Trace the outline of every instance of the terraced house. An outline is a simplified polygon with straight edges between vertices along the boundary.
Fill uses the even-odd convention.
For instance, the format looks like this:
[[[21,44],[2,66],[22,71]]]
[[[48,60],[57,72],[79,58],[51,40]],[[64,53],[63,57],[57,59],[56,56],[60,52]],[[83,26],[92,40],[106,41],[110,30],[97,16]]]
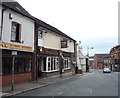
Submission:
[[[19,83],[31,80],[34,80],[38,78],[38,77],[47,76],[58,74],[59,74],[59,57],[61,52],[64,58],[64,65],[63,63],[64,68],[63,72],[67,72],[74,68],[74,65],[76,61],[75,58],[75,47],[76,41],[62,32],[56,28],[36,18],[31,15],[17,2],[2,2],[0,5],[0,28],[1,26],[0,33],[0,48],[2,57],[1,58],[2,72],[0,73],[0,77],[2,77],[2,86],[10,85],[12,82],[14,76],[14,83]]]
[[[35,36],[36,34],[35,40],[35,44],[37,63],[37,67],[36,65],[37,71],[37,77],[45,76],[49,76],[57,74],[59,74],[59,67],[60,67],[59,63],[59,59],[60,53],[62,53],[64,58],[64,65],[63,63],[64,68],[64,72],[66,72],[71,71],[71,67],[72,69],[73,67],[72,63],[75,62],[75,47],[76,41],[62,32],[56,28],[38,19],[36,19],[36,29]]]
[[[15,59],[14,62],[14,82],[17,83],[18,83],[30,80],[31,78],[32,58],[34,55],[34,21],[31,15],[20,5],[16,2],[2,2],[2,5],[0,5],[1,21],[0,43],[0,48],[2,52],[2,74],[1,72],[2,80],[2,84],[3,86],[11,84],[12,78],[13,56],[12,54],[13,52],[16,53]]]

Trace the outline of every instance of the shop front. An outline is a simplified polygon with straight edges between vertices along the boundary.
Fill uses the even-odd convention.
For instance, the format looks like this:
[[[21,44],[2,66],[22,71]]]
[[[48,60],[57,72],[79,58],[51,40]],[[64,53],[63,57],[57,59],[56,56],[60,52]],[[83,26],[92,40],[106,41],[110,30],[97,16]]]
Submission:
[[[42,48],[38,48],[37,60],[38,64],[37,62],[38,66],[38,77],[44,77],[51,76],[59,74],[59,57],[60,51],[58,50],[44,48],[40,49]],[[64,59],[63,63],[64,62],[63,64],[64,68],[63,72],[67,72],[69,71],[71,67],[70,68],[71,64],[71,53],[63,52],[62,51]]]
[[[1,51],[2,57],[2,72],[0,76],[1,78],[2,76],[2,81],[1,85],[4,86],[11,85],[13,80],[13,76],[14,78],[14,83],[20,83],[25,82],[31,80],[32,72],[32,56],[34,55],[33,52],[24,51],[20,51],[20,49],[23,50],[29,50],[31,49],[32,51],[32,47],[28,47],[17,45],[8,44],[4,43],[1,43],[0,48],[2,49],[0,49],[2,52]],[[13,51],[17,51],[15,52],[18,54],[14,55],[14,61],[13,60]],[[19,47],[19,50],[16,49]],[[14,67],[13,68],[13,63],[14,63]]]

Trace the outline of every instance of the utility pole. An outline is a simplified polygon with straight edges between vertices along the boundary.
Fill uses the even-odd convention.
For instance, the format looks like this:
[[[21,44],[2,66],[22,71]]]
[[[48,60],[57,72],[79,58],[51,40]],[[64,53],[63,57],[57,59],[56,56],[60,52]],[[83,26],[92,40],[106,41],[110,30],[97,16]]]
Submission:
[[[93,47],[89,48],[88,46],[87,48],[87,52],[86,65],[86,71],[89,72],[89,49],[93,49]]]

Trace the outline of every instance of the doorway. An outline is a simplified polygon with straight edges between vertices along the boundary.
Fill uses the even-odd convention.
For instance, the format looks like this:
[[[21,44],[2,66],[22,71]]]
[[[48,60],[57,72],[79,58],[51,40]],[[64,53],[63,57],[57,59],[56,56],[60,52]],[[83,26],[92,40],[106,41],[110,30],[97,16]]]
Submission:
[[[46,71],[46,57],[38,57],[38,77],[42,77],[42,72],[45,71]]]

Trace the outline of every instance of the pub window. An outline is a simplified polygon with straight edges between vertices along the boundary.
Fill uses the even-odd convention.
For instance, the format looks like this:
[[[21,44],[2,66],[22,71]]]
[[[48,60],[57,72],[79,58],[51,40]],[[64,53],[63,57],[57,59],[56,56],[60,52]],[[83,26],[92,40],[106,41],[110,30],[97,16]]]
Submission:
[[[54,68],[58,69],[58,58],[56,58],[55,66],[57,66]]]
[[[53,62],[53,58],[51,58],[51,70],[55,69],[52,67],[54,67],[53,63],[54,64]]]
[[[56,71],[58,68],[58,57],[48,57],[48,62],[47,60],[48,66],[48,71]]]
[[[38,39],[41,39],[43,36],[43,32],[40,30],[38,30]]]
[[[20,24],[16,22],[12,22],[11,35],[11,41],[20,42],[21,42],[21,24]]]
[[[69,58],[65,58],[64,61],[64,69],[69,69],[70,67],[70,59]]]

